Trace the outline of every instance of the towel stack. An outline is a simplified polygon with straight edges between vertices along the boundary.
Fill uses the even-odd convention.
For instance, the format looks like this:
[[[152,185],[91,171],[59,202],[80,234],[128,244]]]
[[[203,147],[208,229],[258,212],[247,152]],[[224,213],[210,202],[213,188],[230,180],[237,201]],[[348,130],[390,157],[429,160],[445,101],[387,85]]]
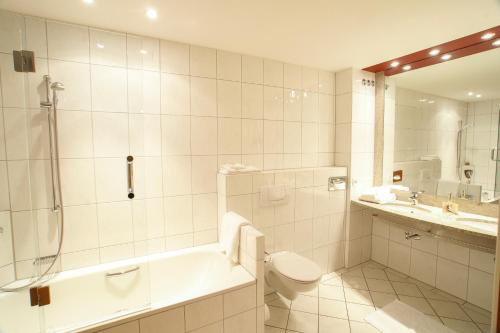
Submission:
[[[359,197],[359,200],[364,201],[380,204],[390,203],[396,201],[396,194],[392,193],[390,187],[374,187],[370,189],[369,189]]]
[[[246,173],[259,171],[260,170],[253,166],[246,166],[242,164],[236,163],[234,164],[225,164],[219,169],[219,173],[229,175],[231,174]]]

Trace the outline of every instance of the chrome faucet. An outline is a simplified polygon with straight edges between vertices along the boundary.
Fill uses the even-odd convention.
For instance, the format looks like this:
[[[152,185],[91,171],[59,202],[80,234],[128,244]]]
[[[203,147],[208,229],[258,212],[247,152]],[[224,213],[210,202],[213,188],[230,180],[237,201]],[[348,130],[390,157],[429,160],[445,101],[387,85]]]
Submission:
[[[424,193],[420,191],[416,192],[412,192],[411,196],[409,198],[410,203],[413,207],[414,206],[418,205],[418,198],[419,194],[420,194]]]

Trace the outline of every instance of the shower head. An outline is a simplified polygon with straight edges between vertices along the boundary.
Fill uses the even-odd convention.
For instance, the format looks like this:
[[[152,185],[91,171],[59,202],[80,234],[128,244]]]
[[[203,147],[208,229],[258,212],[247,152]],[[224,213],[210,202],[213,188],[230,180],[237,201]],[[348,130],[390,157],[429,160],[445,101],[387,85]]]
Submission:
[[[50,87],[52,88],[50,89],[57,90],[64,90],[65,88],[63,83],[59,82],[56,82],[52,83]]]

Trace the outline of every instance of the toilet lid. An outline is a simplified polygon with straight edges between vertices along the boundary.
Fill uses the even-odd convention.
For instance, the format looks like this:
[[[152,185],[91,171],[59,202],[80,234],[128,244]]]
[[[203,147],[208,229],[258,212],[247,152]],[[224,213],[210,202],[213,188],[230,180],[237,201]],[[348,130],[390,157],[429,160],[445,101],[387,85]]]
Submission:
[[[319,266],[315,263],[308,259],[304,257],[294,253],[284,251],[277,253],[273,254],[272,258],[272,262],[277,271],[286,277],[299,282],[313,282],[318,280],[321,276],[321,270]]]

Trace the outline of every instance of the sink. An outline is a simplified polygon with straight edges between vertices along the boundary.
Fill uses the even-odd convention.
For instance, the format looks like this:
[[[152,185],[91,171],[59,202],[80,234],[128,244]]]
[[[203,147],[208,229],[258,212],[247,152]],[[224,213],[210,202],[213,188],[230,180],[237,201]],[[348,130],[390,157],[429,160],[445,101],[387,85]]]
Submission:
[[[457,221],[461,224],[470,227],[474,229],[479,229],[479,230],[491,232],[496,233],[498,228],[497,224],[489,221],[482,222],[466,220],[464,221]]]
[[[431,210],[417,205],[413,205],[402,203],[387,203],[382,205],[386,207],[389,209],[394,211],[413,214],[424,213],[432,213],[432,211]]]
[[[458,217],[457,216],[456,221],[461,222],[473,222],[496,224],[495,225],[498,223],[495,221],[478,218],[466,217]]]

